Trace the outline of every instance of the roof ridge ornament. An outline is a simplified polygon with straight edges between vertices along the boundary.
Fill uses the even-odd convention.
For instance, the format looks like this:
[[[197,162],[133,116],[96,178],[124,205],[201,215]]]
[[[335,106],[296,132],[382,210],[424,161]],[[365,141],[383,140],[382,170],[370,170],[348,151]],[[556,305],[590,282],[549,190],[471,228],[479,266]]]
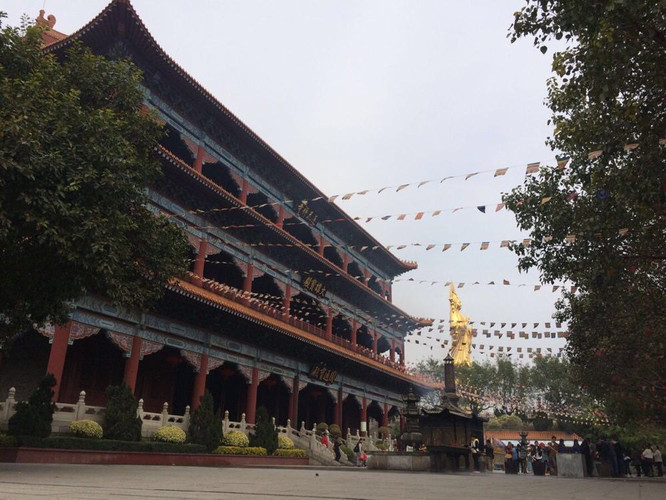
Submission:
[[[45,12],[44,8],[39,11],[39,15],[36,20],[36,24],[39,26],[44,26],[52,30],[56,23],[56,18],[52,13],[45,18],[44,16]]]

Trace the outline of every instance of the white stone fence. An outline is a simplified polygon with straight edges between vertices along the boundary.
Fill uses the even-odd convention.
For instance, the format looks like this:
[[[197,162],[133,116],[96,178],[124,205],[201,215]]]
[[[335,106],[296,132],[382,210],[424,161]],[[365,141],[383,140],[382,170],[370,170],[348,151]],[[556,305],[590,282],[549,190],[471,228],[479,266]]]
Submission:
[[[85,401],[86,392],[81,390],[77,403],[55,403],[52,427],[52,433],[68,433],[70,422],[86,419],[92,420],[102,425],[104,424],[105,407],[87,405]],[[173,415],[168,413],[168,405],[165,401],[161,413],[147,412],[143,410],[143,398],[138,401],[137,415],[142,421],[141,437],[150,437],[160,427],[168,425],[174,425],[181,428],[187,433],[189,427],[190,407],[186,407],[184,415]],[[0,430],[4,431],[8,430],[8,421],[16,411],[15,388],[11,387],[6,401],[0,401]]]
[[[105,407],[87,405],[85,401],[86,391],[81,391],[77,402],[73,404],[56,402],[53,416],[52,433],[68,433],[70,422],[86,419],[96,421],[102,426],[104,422]],[[334,460],[333,443],[330,439],[328,447],[322,444],[316,432],[316,424],[310,429],[306,429],[305,422],[301,422],[300,429],[291,428],[291,421],[287,420],[286,426],[276,426],[274,417],[273,424],[280,434],[284,434],[294,441],[296,447],[308,450],[311,457],[320,461],[329,462]],[[190,414],[190,406],[186,407],[184,415],[174,415],[168,413],[168,402],[163,404],[162,412],[146,412],[143,408],[143,398],[138,401],[137,415],[142,421],[141,437],[151,437],[156,430],[163,426],[172,425],[179,427],[187,433],[189,428]],[[8,421],[15,412],[16,401],[15,397],[16,392],[13,386],[9,391],[7,399],[0,402],[0,430],[6,431],[8,427]],[[229,412],[225,411],[222,421],[222,429],[224,434],[234,430],[242,432],[247,435],[254,433],[255,425],[246,422],[244,412],[239,422],[229,420]],[[374,433],[370,436],[360,436],[357,430],[353,435],[348,428],[345,443],[352,450],[360,440],[364,449],[369,452],[378,450],[375,444],[378,439]],[[391,451],[391,436],[383,440],[389,451]],[[342,453],[341,462],[346,462],[346,455]]]

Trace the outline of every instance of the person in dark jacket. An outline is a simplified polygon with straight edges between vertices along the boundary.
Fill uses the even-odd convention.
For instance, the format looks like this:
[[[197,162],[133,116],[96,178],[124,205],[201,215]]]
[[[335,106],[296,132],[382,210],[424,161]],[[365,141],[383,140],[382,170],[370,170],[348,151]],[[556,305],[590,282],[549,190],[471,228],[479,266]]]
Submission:
[[[588,476],[593,476],[593,462],[591,449],[589,443],[587,439],[583,439],[583,440],[580,446],[580,452],[584,457],[586,467]]]
[[[558,453],[567,453],[568,451],[568,450],[565,444],[564,439],[560,439],[559,443],[557,447]]]
[[[337,437],[336,437],[334,441],[333,451],[334,451],[336,461],[340,461],[341,456],[340,443],[341,438]]]
[[[494,468],[494,449],[491,443],[490,439],[487,439],[484,449],[486,458],[486,470],[489,472],[493,472]]]

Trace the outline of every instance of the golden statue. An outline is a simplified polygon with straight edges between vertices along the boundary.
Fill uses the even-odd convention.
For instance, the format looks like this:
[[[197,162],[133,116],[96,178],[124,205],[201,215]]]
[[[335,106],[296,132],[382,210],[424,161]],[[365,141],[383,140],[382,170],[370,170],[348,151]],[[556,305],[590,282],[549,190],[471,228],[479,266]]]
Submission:
[[[453,283],[450,284],[450,321],[451,345],[451,355],[456,366],[462,365],[471,366],[472,362],[471,357],[472,330],[468,327],[469,317],[464,315],[460,312],[461,308],[461,302],[455,291]]]

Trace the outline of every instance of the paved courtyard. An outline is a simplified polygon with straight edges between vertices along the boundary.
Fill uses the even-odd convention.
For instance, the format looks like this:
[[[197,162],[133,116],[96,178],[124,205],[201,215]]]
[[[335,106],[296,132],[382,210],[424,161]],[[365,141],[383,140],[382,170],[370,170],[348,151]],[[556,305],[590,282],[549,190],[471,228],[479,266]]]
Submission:
[[[589,479],[584,480],[527,476],[508,476],[504,474],[463,474],[451,475],[420,473],[372,471],[355,469],[275,468],[203,468],[195,467],[10,464],[0,464],[0,499],[27,498],[98,499],[114,498],[250,499],[254,500],[295,498],[302,499],[444,499],[490,498],[497,500],[524,498],[555,499],[666,500],[666,481],[614,480]]]

